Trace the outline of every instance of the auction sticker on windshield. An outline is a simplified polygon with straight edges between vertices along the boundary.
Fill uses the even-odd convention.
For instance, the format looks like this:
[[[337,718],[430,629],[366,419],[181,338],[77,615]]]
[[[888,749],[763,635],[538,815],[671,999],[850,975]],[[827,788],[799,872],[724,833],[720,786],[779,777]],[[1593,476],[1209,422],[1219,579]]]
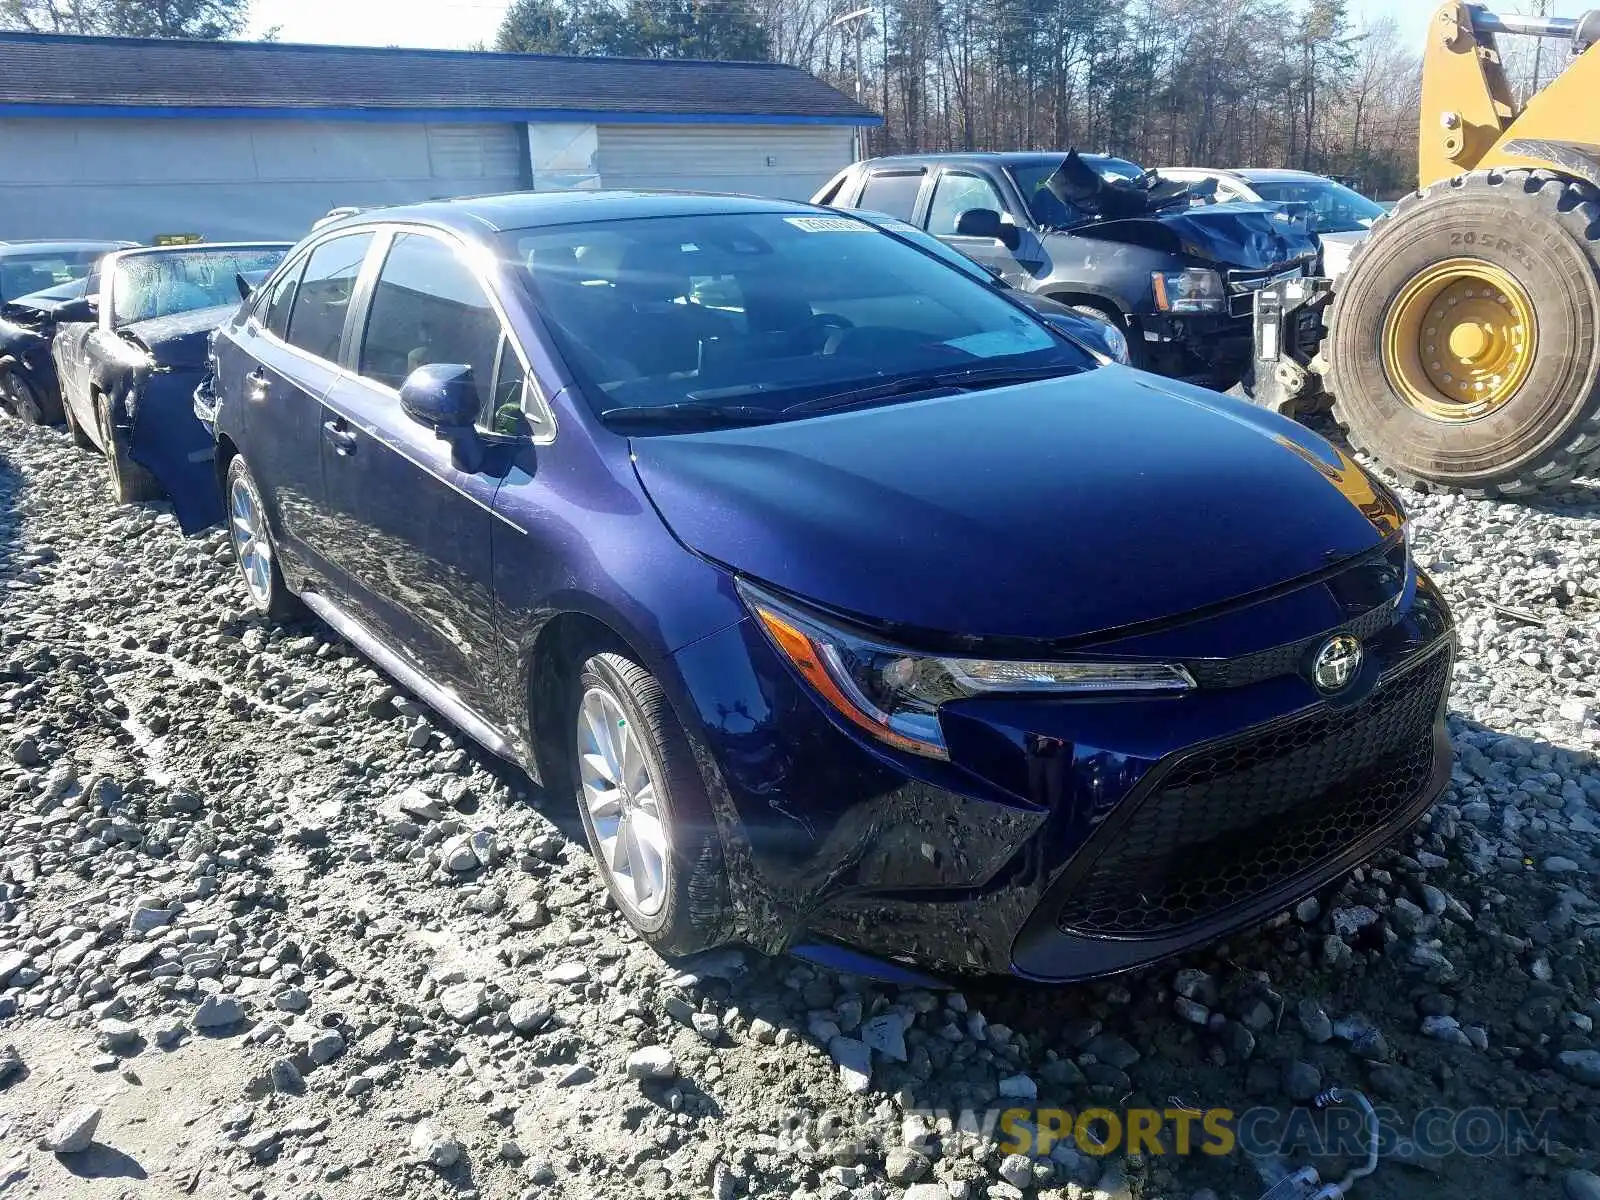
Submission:
[[[806,232],[874,232],[873,227],[863,222],[848,218],[838,217],[791,217],[786,219],[789,224]]]

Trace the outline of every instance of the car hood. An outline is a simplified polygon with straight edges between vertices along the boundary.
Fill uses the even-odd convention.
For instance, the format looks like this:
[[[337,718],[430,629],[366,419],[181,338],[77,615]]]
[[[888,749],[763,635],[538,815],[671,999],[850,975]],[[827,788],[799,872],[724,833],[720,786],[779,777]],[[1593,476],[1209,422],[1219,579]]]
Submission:
[[[1239,269],[1264,269],[1304,259],[1317,253],[1317,238],[1304,225],[1288,219],[1280,206],[1266,203],[1231,202],[1220,204],[1166,210],[1143,216],[1096,221],[1073,227],[1071,235],[1144,246],[1196,260]]]
[[[120,328],[121,335],[146,349],[162,364],[168,366],[198,366],[206,363],[207,343],[210,333],[227,321],[238,305],[226,305],[132,323]]]
[[[798,597],[865,620],[937,632],[1001,638],[1070,639],[1218,605],[1306,576],[1375,547],[1402,520],[1392,501],[1348,457],[1303,427],[1247,404],[1114,365],[1061,379],[762,426],[635,438],[631,448],[641,483],[675,536],[696,552]]]

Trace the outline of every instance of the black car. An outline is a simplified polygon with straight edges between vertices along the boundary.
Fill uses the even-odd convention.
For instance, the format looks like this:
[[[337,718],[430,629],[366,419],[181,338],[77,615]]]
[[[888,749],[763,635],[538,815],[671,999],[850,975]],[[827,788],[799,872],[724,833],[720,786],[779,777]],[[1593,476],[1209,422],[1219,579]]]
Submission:
[[[110,465],[112,493],[120,504],[169,496],[180,525],[189,533],[221,520],[221,502],[210,467],[211,437],[192,415],[193,391],[207,370],[209,334],[227,318],[251,285],[276,267],[290,247],[288,243],[202,244],[125,250],[106,258],[96,291],[62,305],[55,316],[61,325],[51,346],[66,420],[76,445],[102,449]]]
[[[99,287],[95,272],[106,253],[134,246],[127,242],[27,242],[0,245],[0,406],[29,423],[54,424],[64,419],[50,349],[62,305],[80,298]]]
[[[1225,388],[1239,381],[1252,361],[1254,291],[1271,281],[1315,273],[1320,247],[1314,234],[1277,205],[1262,203],[1204,204],[1214,185],[1176,183],[1121,159],[1097,155],[1022,152],[901,156],[868,160],[845,169],[812,198],[814,203],[883,213],[918,226],[984,265],[1014,287],[1107,317],[1125,330],[1134,366]]]

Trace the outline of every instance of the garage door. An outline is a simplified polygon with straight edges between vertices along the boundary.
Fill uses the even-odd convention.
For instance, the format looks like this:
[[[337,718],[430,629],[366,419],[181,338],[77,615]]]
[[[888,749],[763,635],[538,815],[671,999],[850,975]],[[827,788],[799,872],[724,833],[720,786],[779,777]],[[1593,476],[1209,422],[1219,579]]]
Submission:
[[[599,163],[602,186],[612,188],[677,189],[735,192],[806,200],[852,158],[853,132],[850,127],[818,125],[773,126],[659,125],[635,126],[618,125],[599,127]]]
[[[444,124],[236,119],[112,119],[0,118],[0,162],[27,164],[0,183],[0,237],[152,239],[157,233],[198,233],[209,239],[299,238],[315,219],[335,207],[392,205],[460,195],[515,190],[525,186],[521,127],[514,124]]]
[[[462,180],[482,179],[516,188],[522,177],[522,152],[516,126],[507,124],[435,124],[426,126],[432,176],[437,179]]]

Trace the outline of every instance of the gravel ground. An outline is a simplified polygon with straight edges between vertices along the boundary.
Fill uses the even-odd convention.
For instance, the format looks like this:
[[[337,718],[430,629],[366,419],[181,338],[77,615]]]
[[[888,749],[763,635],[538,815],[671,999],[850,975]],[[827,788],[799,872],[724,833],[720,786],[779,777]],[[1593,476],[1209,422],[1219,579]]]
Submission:
[[[954,993],[907,992],[733,949],[674,966],[646,951],[603,900],[572,811],[426,714],[325,628],[270,628],[247,612],[220,533],[186,541],[161,507],[112,508],[100,460],[0,415],[0,1196],[289,1198],[755,1196],[1256,1198],[1282,1160],[1073,1151],[1033,1165],[940,1112],[1015,1106],[1288,1107],[1331,1085],[1363,1088],[1406,1121],[1433,1105],[1550,1112],[1542,1152],[1432,1158],[1400,1143],[1354,1197],[1600,1197],[1600,1039],[1600,914],[1594,884],[1600,818],[1600,652],[1600,504],[1524,506],[1412,496],[1419,554],[1454,599],[1464,645],[1454,690],[1455,784],[1412,837],[1337,887],[1225,945],[1108,985],[1054,990],[980,981]]]

